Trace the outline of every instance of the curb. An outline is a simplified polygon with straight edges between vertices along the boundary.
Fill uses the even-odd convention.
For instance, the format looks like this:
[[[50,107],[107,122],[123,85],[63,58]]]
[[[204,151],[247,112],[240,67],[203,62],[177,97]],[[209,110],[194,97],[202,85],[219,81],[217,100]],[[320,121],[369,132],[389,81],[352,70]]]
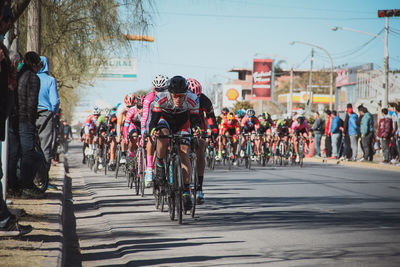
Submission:
[[[387,164],[382,164],[371,162],[360,162],[344,161],[331,159],[323,158],[304,158],[304,161],[307,162],[318,163],[336,165],[340,165],[350,167],[364,168],[382,170],[400,172],[400,166],[398,166]]]
[[[55,266],[60,267],[62,266],[63,249],[64,245],[63,229],[62,220],[63,204],[62,199],[64,195],[64,183],[65,171],[63,166],[59,163],[58,165],[54,166],[50,170],[50,176],[54,176],[57,178],[56,183],[57,187],[62,186],[61,191],[61,198],[57,201],[59,205],[53,209],[56,210],[55,214],[58,214],[58,226],[57,228],[60,234],[62,240],[58,245],[58,249],[50,252],[43,262],[43,267]]]

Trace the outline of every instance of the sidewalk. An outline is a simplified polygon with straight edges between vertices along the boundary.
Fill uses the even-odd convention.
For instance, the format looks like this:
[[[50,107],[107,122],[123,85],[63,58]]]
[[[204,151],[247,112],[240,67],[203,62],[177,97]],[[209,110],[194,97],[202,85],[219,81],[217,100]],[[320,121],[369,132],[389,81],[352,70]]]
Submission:
[[[20,238],[0,238],[0,266],[42,266],[46,267],[61,266],[63,245],[62,212],[62,204],[64,173],[64,168],[63,163],[59,163],[55,166],[52,166],[50,172],[50,184],[58,188],[46,190],[47,198],[41,200],[29,199],[7,199],[12,201],[12,204],[8,204],[9,209],[24,210],[26,214],[17,215],[21,224],[24,225],[30,224],[33,228],[32,232]]]
[[[396,171],[400,172],[400,166],[398,166],[391,164],[380,164],[381,159],[378,154],[372,162],[363,162],[345,161],[326,158],[321,157],[319,158],[311,157],[313,158],[304,158],[305,163],[306,162],[323,163],[330,164],[335,164],[352,167],[365,168],[376,169],[385,170]]]

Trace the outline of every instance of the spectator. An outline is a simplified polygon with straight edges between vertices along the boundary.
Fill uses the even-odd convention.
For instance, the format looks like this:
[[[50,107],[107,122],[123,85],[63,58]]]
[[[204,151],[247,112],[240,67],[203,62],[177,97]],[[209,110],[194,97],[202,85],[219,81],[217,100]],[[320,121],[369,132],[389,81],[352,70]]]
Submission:
[[[331,123],[332,117],[330,109],[325,111],[326,116],[325,133],[325,156],[327,157],[331,157],[332,153],[332,146],[331,133],[330,128],[331,130]]]
[[[397,164],[399,167],[400,165],[400,103],[398,103],[395,108],[396,108],[397,118],[396,116],[395,126],[394,137],[397,150],[398,159],[399,161]]]
[[[37,109],[38,117],[36,121],[36,127],[37,127],[40,140],[41,147],[45,157],[48,169],[47,172],[50,169],[51,161],[53,158],[53,147],[55,135],[54,133],[55,129],[55,123],[54,119],[55,115],[59,110],[59,105],[60,103],[57,88],[57,84],[55,78],[49,76],[49,64],[47,58],[43,56],[40,57],[43,67],[39,71],[37,75],[40,80],[40,87],[38,104]]]
[[[317,157],[321,157],[321,153],[320,149],[321,143],[321,139],[323,131],[323,122],[320,116],[319,112],[315,111],[317,112],[314,112],[314,118],[315,120],[313,125],[312,128],[314,134],[315,146],[315,156]]]
[[[68,154],[68,144],[70,139],[72,140],[73,138],[71,126],[68,124],[67,120],[64,120],[63,123],[61,131],[61,141],[63,144],[64,148],[64,152],[67,156]]]
[[[17,108],[13,117],[14,121],[10,121],[9,136],[9,148],[8,175],[8,183],[11,190],[18,192],[22,189],[22,196],[29,198],[44,198],[44,193],[37,189],[33,182],[34,177],[43,158],[42,155],[35,150],[36,132],[35,124],[37,116],[38,95],[40,87],[40,81],[36,74],[41,67],[40,56],[34,52],[27,52],[24,57],[24,64],[17,76],[18,80],[18,87],[16,92],[17,96]],[[20,157],[20,180],[17,179],[17,163]]]
[[[340,119],[337,114],[337,111],[334,110],[332,113],[331,125],[330,130],[332,138],[332,156],[329,158],[336,159],[339,157],[339,147],[341,143],[341,134],[340,129],[341,125],[340,123]]]
[[[358,148],[358,132],[359,128],[357,124],[358,117],[356,113],[354,113],[352,107],[348,107],[347,110],[348,125],[347,130],[347,135],[349,136],[351,148],[351,158],[352,162],[357,160]]]
[[[397,105],[396,103],[393,107],[393,111],[391,113],[389,110],[389,114],[392,113],[391,117],[392,119],[392,136],[390,144],[390,159],[391,159],[390,163],[395,164],[398,162],[398,157],[399,157],[397,149],[396,137],[397,125],[398,117],[399,115],[396,110]]]
[[[390,141],[392,136],[393,124],[392,118],[388,115],[388,109],[386,108],[381,109],[383,117],[379,120],[378,137],[381,138],[381,144],[383,152],[383,159],[382,163],[389,163],[390,159],[390,146],[389,148]]]
[[[361,124],[360,129],[362,141],[362,143],[364,155],[363,159],[360,160],[362,161],[372,161],[373,159],[373,148],[374,134],[374,130],[373,126],[374,124],[372,115],[367,111],[369,110],[365,107],[361,106],[360,109],[360,116],[362,116]]]
[[[12,18],[12,12],[9,6],[0,3],[0,141],[6,141],[5,140],[5,123],[8,116],[8,110],[7,101],[8,103],[9,80],[8,76],[11,71],[11,62],[7,55],[7,50],[3,44],[4,35],[7,31],[11,24]],[[11,214],[7,207],[5,200],[3,198],[3,193],[1,180],[3,176],[1,156],[1,142],[0,143],[0,235],[3,236],[24,235],[32,231],[31,225],[25,226],[19,224],[15,216]]]
[[[344,145],[346,149],[345,150],[344,157],[349,160],[352,159],[352,155],[351,142],[350,137],[348,133],[349,123],[349,119],[350,115],[349,111],[350,109],[352,113],[353,112],[353,108],[351,103],[348,103],[347,105],[347,109],[346,116],[344,121],[343,128]]]
[[[361,121],[363,116],[362,115],[361,110],[363,109],[363,105],[362,104],[357,107],[357,108],[359,115],[357,120],[358,134],[359,141],[361,149],[363,153],[364,156],[365,152],[364,154],[364,148],[362,144],[361,127]]]

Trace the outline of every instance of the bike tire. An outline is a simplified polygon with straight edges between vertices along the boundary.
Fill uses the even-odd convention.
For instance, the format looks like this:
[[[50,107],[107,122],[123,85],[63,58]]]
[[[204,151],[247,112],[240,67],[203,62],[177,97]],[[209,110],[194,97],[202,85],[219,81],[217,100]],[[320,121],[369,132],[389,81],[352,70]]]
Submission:
[[[211,161],[212,161],[211,169],[213,170],[215,169],[216,161],[215,156],[216,158],[216,150],[214,147],[213,149]]]
[[[119,178],[118,177],[119,169],[120,165],[121,153],[121,149],[119,143],[117,146],[116,157],[117,155],[116,160],[115,175],[115,179]]]
[[[178,223],[181,224],[183,223],[183,201],[182,197],[183,193],[183,181],[181,163],[179,156],[178,155],[175,159],[173,164],[174,164],[173,168],[175,176],[174,178],[176,178],[174,181],[175,189],[176,211],[177,213]]]
[[[192,162],[192,179],[191,183],[193,186],[191,189],[192,200],[193,203],[191,211],[191,217],[194,218],[196,209],[197,198],[196,200],[197,194],[198,182],[197,163],[197,159],[195,155]]]
[[[231,145],[229,141],[226,145],[226,154],[225,154],[227,159],[228,165],[228,170],[231,170],[232,166],[231,168],[232,162],[231,149]]]
[[[94,173],[97,173],[98,169],[99,159],[98,155],[98,151],[96,148],[93,153],[94,162],[93,169]]]
[[[104,145],[103,152],[104,169],[104,175],[107,175],[108,163],[109,163],[108,154],[108,145],[107,140]]]
[[[145,175],[146,165],[145,152],[143,148],[139,148],[139,157],[140,163],[138,167],[139,167],[140,171],[139,170],[140,186],[140,193],[142,197],[144,197],[145,185]]]

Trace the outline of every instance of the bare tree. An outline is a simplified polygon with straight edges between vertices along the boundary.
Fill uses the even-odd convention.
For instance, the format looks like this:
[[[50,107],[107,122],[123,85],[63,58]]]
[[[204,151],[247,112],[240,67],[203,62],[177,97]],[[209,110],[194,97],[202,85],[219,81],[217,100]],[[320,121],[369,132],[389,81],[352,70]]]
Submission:
[[[130,33],[137,34],[147,34],[151,19],[150,13],[154,10],[151,0],[112,0],[108,1],[88,0],[42,0],[41,16],[41,32],[40,36],[41,48],[41,54],[49,58],[51,75],[55,77],[57,81],[64,116],[70,119],[74,108],[79,99],[79,95],[76,88],[83,85],[90,85],[103,62],[109,57],[116,54],[126,54],[132,55],[137,47],[125,39],[124,34]],[[20,16],[20,35],[18,40],[23,54],[27,43],[26,33],[27,29],[27,11]],[[14,12],[21,12],[22,8],[30,2],[18,0],[13,7]]]

